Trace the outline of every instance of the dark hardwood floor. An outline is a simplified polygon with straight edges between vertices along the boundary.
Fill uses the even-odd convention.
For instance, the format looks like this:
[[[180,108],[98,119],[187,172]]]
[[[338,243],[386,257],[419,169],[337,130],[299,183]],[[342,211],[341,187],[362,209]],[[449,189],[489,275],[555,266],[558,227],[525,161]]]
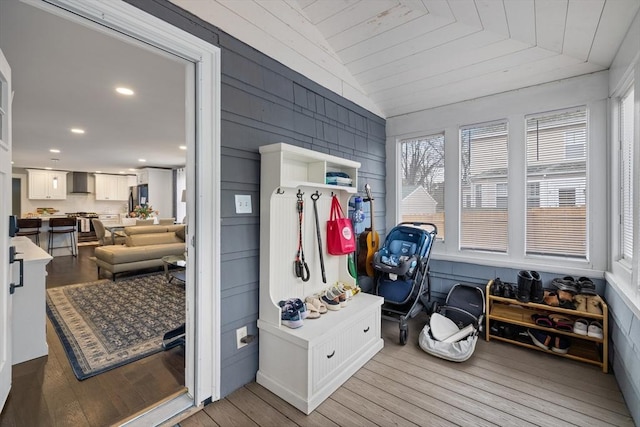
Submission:
[[[47,356],[13,366],[12,388],[7,402],[0,416],[0,427],[21,426],[105,426],[114,424],[146,409],[158,402],[184,389],[184,351],[182,347],[176,347],[79,382],[72,371],[61,343],[49,320],[47,318],[47,340],[50,352]],[[96,265],[90,258],[93,254],[95,246],[80,246],[78,257],[66,256],[55,257],[48,265],[47,288],[98,280]]]

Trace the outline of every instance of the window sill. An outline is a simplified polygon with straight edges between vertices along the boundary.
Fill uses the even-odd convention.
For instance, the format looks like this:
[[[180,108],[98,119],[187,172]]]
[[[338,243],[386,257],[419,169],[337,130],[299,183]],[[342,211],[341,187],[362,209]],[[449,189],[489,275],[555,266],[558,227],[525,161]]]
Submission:
[[[570,275],[577,277],[584,276],[594,278],[603,278],[606,273],[602,270],[593,269],[590,261],[572,259],[550,258],[542,259],[538,257],[527,258],[519,260],[508,254],[500,254],[481,252],[476,251],[462,252],[455,254],[447,254],[435,250],[432,254],[432,259],[437,260],[466,263],[492,267],[532,270],[549,273],[555,273],[561,276]]]
[[[636,318],[640,318],[640,293],[634,290],[629,280],[627,280],[619,275],[609,272],[608,272],[604,275],[608,285],[615,291],[634,314]]]

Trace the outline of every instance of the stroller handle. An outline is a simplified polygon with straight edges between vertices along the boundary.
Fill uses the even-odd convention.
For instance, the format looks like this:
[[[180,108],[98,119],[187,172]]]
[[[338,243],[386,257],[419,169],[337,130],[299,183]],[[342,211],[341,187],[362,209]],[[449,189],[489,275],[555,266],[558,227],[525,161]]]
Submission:
[[[431,227],[437,236],[438,231],[437,227],[435,224],[426,222],[413,221],[409,221],[407,222],[401,222],[397,225],[411,225],[419,228],[425,225]]]

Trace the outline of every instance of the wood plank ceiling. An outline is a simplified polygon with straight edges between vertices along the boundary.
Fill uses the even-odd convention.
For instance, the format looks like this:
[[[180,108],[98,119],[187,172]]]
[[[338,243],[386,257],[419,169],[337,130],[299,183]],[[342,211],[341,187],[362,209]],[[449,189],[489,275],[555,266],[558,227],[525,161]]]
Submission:
[[[387,118],[501,92],[608,69],[640,5],[639,0],[242,0],[172,0],[177,4],[306,76],[370,110]]]

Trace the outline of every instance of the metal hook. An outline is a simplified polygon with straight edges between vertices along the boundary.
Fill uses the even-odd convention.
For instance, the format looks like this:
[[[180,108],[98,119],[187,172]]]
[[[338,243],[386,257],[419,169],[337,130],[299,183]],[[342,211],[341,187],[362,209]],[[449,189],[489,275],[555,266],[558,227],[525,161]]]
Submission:
[[[280,189],[282,188],[279,188],[276,190],[276,194],[283,194],[286,192]]]
[[[302,193],[300,189],[298,189],[297,196],[298,199],[301,200],[302,200],[304,193],[303,191]]]
[[[322,193],[319,193],[316,189],[316,192],[310,196],[311,199],[315,201],[318,200]]]

